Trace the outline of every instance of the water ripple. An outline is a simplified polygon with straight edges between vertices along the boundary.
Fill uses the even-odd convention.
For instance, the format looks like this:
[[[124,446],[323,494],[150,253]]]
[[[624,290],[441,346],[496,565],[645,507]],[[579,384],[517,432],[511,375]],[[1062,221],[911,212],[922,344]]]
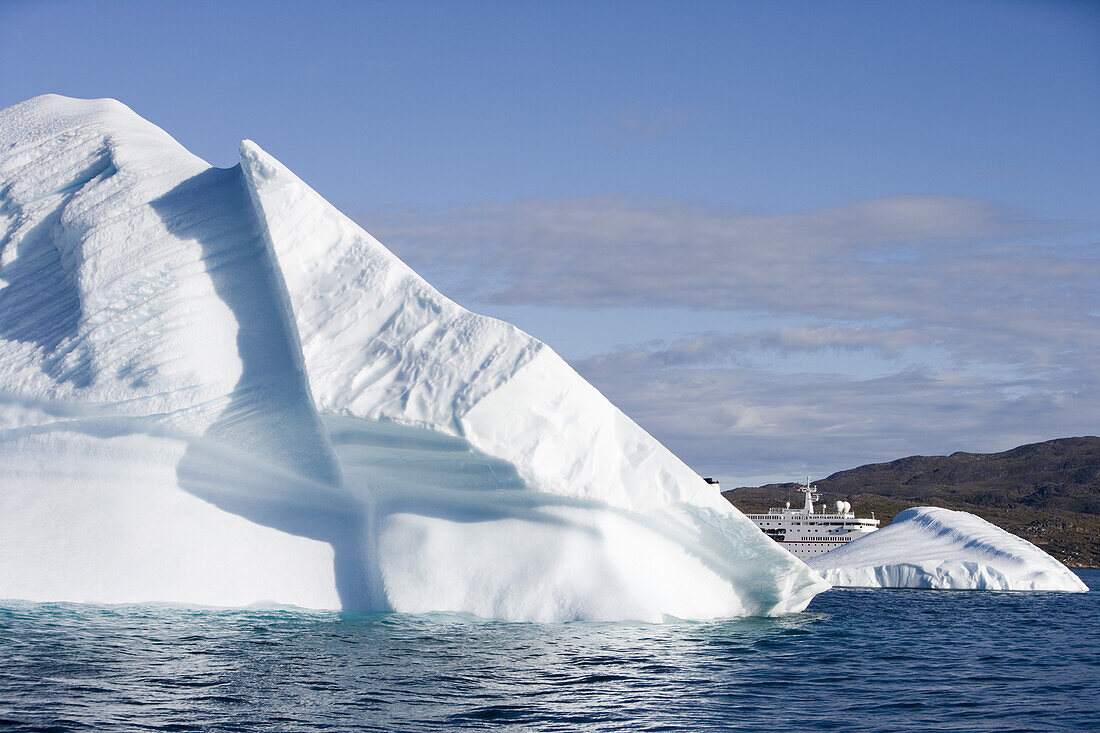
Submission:
[[[831,591],[816,599],[807,613],[785,618],[661,624],[510,624],[453,616],[362,615],[288,610],[218,610],[153,606],[104,607],[8,602],[0,604],[0,726],[13,731],[407,731],[506,728],[535,731],[758,731],[1085,731],[1095,726],[1094,690],[1100,675],[1099,594],[1041,594]],[[1094,589],[1100,582],[1098,570],[1082,573]]]

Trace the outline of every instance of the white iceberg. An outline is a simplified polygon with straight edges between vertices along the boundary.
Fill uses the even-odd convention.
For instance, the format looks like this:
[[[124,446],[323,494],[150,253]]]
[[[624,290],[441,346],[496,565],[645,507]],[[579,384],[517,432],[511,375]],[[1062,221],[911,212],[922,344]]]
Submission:
[[[837,587],[917,588],[955,590],[990,590],[1087,592],[1088,588],[1080,578],[1058,561],[1031,543],[969,513],[933,507],[917,507],[900,512],[890,525],[851,542],[844,546],[811,558],[806,562]]]
[[[110,602],[164,601],[218,605],[270,602],[321,608],[454,612],[526,620],[702,618],[799,612],[826,585],[819,576],[766,537],[672,454],[619,411],[544,344],[505,323],[469,312],[448,300],[260,148],[246,140],[235,168],[214,169],[118,102],[43,96],[0,113],[0,598]]]

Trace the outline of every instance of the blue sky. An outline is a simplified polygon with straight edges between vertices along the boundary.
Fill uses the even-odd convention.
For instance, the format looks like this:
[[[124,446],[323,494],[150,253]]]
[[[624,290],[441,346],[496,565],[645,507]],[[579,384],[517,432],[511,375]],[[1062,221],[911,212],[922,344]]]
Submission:
[[[507,318],[547,341],[624,409],[698,470],[737,483],[831,471],[908,454],[998,450],[1034,440],[1097,432],[1100,384],[1100,4],[1084,2],[769,2],[553,3],[21,2],[0,3],[0,107],[45,92],[120,99],[216,166],[234,165],[238,140],[253,138],[455,299],[476,310]]]

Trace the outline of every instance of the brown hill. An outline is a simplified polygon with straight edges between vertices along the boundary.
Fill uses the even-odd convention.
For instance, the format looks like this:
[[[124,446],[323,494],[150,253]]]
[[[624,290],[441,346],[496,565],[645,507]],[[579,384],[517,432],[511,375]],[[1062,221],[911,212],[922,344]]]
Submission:
[[[998,454],[955,453],[949,456],[915,456],[843,471],[816,482],[823,501],[850,500],[860,517],[874,513],[884,526],[900,511],[913,506],[930,505],[971,512],[1035,544],[1071,567],[1100,567],[1100,437],[1076,437],[1029,444]],[[736,488],[722,494],[743,512],[758,512],[790,500],[797,507],[803,497],[795,492],[798,483]]]

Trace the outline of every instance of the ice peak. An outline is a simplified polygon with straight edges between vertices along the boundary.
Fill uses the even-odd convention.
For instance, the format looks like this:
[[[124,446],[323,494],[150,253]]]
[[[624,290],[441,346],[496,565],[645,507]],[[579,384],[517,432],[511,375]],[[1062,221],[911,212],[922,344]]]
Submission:
[[[274,157],[265,151],[256,143],[249,139],[244,139],[239,144],[239,152],[242,164],[252,178],[270,180],[282,175],[292,180],[297,180],[293,173]]]
[[[23,125],[35,127],[48,126],[58,128],[71,128],[83,125],[99,125],[105,128],[127,126],[135,124],[152,127],[156,126],[136,114],[125,104],[113,98],[86,99],[69,97],[52,93],[46,93],[21,102],[2,111],[2,116],[20,120]]]
[[[162,163],[170,166],[182,162],[193,165],[206,165],[184,148],[162,129],[141,117],[120,101],[111,98],[91,99],[73,98],[47,93],[0,111],[0,139],[6,143],[10,151],[6,157],[20,159],[34,152],[27,149],[36,145],[46,145],[48,149],[33,157],[40,161],[64,149],[87,156],[91,152],[126,158],[128,154],[140,159],[142,153],[154,148],[163,156]]]

